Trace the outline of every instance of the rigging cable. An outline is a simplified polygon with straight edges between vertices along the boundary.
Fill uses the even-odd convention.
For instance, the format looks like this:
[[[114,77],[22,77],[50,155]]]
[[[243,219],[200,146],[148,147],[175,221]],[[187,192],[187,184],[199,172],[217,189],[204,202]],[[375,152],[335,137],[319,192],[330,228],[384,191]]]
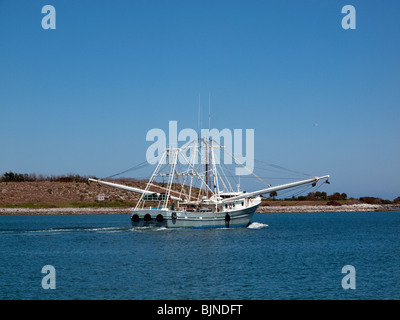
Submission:
[[[135,166],[123,171],[112,175],[104,178],[102,179],[104,180],[112,178],[128,172],[131,171],[138,170],[146,167],[150,164],[146,161],[143,162]]]
[[[299,175],[301,175],[307,177],[312,177],[313,175],[306,173],[301,172],[293,170],[277,165],[268,163],[260,160],[254,159],[253,160],[255,161],[265,165],[270,166],[276,169],[278,169],[289,172]],[[270,169],[268,169],[258,167],[259,169],[268,170]]]

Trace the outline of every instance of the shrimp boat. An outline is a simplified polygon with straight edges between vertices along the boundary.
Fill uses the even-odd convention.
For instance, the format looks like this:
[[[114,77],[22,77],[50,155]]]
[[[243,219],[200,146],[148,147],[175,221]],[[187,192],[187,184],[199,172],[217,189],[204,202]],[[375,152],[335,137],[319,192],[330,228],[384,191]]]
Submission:
[[[320,181],[325,179],[328,184],[329,175],[320,176],[276,186],[266,184],[267,188],[251,192],[241,191],[234,191],[221,165],[217,165],[215,148],[225,149],[217,143],[204,139],[194,141],[181,148],[169,147],[164,150],[154,171],[146,185],[145,189],[138,188],[98,179],[89,178],[89,182],[94,182],[140,194],[140,198],[131,214],[131,222],[134,227],[144,227],[148,226],[174,228],[224,228],[247,227],[251,222],[252,218],[260,204],[263,195],[308,184],[315,186]],[[157,182],[161,177],[164,183]],[[236,161],[232,154],[228,154]],[[206,160],[199,161],[199,157]]]

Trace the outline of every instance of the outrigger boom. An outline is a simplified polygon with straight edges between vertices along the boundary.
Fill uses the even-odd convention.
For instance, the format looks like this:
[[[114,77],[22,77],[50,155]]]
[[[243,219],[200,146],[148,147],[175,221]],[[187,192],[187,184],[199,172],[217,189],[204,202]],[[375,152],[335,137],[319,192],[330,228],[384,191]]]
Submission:
[[[152,195],[154,194],[159,195],[158,193],[154,192],[148,191],[141,189],[128,186],[119,184],[109,182],[98,179],[89,178],[88,181],[91,182],[95,182],[113,187],[128,191],[135,192],[141,194],[148,195]],[[169,197],[173,200],[179,201],[183,201],[181,200],[183,199],[172,196]]]
[[[276,191],[278,191],[291,188],[302,185],[310,183],[318,182],[321,179],[327,179],[331,176],[328,175],[324,175],[326,176],[317,177],[300,181],[295,182],[268,188],[248,193],[245,193],[241,195],[225,199],[222,201],[223,203],[241,199],[245,198],[254,197],[262,194],[269,193]]]

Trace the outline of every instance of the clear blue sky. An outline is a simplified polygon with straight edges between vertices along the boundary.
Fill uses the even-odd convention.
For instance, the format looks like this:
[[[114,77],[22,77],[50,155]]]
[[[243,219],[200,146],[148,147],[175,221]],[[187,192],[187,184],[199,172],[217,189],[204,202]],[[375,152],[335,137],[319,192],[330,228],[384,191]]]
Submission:
[[[21,1],[1,0],[0,5],[0,173],[11,171],[23,173],[62,174],[72,173],[102,177],[121,171],[145,160],[146,149],[151,143],[145,140],[147,131],[153,128],[168,129],[168,120],[178,120],[178,130],[185,128],[198,129],[198,96],[201,95],[203,116],[208,112],[208,95],[211,94],[212,128],[255,129],[255,158],[314,175],[331,174],[331,184],[322,190],[329,193],[345,192],[350,196],[378,196],[391,200],[400,195],[400,40],[400,1],[338,0],[303,1],[265,0],[207,0],[89,1],[31,0]],[[47,3],[56,8],[56,30],[45,30],[41,28],[42,8]],[[356,30],[343,30],[341,8],[348,3],[356,8]]]

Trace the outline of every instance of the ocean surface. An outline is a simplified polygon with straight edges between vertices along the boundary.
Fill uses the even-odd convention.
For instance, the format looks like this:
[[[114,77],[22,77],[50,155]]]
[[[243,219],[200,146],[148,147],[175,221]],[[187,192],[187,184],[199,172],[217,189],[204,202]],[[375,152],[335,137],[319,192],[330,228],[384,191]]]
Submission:
[[[163,300],[210,299],[214,300],[315,299],[321,300],[332,299],[400,299],[400,212],[376,212],[344,213],[280,213],[256,214],[251,225],[246,228],[232,229],[199,229],[131,228],[129,215],[76,215],[0,216],[0,300],[14,299],[114,299]],[[351,279],[344,282],[355,285],[355,289],[343,289],[342,282],[350,273],[342,272],[342,268],[349,265],[354,268]],[[43,283],[55,284],[55,289],[44,289]],[[49,265],[55,268],[52,272],[41,269]]]

